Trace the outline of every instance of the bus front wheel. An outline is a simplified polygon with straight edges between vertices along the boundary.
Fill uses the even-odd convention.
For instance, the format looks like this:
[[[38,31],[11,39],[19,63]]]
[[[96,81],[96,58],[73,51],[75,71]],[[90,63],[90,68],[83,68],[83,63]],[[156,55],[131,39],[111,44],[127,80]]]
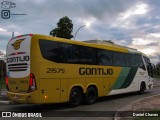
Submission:
[[[88,104],[92,104],[96,102],[98,94],[97,91],[98,90],[94,87],[89,87],[86,92],[85,97],[85,103]]]
[[[69,103],[70,107],[78,107],[76,106],[80,105],[82,98],[82,93],[80,89],[78,88],[72,88],[71,92],[70,93]]]
[[[143,94],[146,89],[146,86],[144,82],[142,82],[140,86],[139,94]]]

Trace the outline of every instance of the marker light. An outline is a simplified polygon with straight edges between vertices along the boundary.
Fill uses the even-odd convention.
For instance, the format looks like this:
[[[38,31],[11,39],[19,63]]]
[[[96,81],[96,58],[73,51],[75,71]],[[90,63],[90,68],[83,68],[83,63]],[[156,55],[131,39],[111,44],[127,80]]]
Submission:
[[[46,100],[48,97],[47,95],[44,96]]]

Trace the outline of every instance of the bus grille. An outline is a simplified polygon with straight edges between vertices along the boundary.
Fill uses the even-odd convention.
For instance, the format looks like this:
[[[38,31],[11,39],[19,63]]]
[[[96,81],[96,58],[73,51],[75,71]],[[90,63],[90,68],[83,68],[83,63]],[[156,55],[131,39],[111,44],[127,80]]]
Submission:
[[[8,70],[11,71],[26,71],[28,67],[28,64],[26,63],[20,63],[18,64],[9,64],[8,66]]]

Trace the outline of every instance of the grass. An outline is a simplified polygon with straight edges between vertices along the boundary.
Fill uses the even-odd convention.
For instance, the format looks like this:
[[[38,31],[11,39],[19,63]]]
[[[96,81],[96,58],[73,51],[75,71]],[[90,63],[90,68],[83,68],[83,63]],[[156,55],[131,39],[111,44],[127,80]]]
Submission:
[[[159,78],[160,80],[160,72],[154,71],[153,70],[153,75],[155,78]]]
[[[160,120],[160,118],[158,117],[140,117],[138,118],[134,119],[136,120]]]
[[[156,74],[152,75],[156,78],[159,78],[160,80],[160,75]]]
[[[5,78],[4,77],[0,79],[0,89],[6,89]]]
[[[160,76],[155,76],[155,77],[160,79]]]

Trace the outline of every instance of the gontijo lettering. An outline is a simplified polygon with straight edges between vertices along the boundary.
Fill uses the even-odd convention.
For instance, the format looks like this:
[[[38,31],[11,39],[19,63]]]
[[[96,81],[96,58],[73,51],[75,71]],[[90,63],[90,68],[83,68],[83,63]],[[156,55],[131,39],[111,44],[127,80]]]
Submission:
[[[19,56],[15,57],[7,58],[7,63],[18,62],[30,61],[28,60],[30,59],[29,56]]]
[[[113,69],[111,68],[90,68],[80,67],[79,70],[79,74],[82,75],[113,75]]]

